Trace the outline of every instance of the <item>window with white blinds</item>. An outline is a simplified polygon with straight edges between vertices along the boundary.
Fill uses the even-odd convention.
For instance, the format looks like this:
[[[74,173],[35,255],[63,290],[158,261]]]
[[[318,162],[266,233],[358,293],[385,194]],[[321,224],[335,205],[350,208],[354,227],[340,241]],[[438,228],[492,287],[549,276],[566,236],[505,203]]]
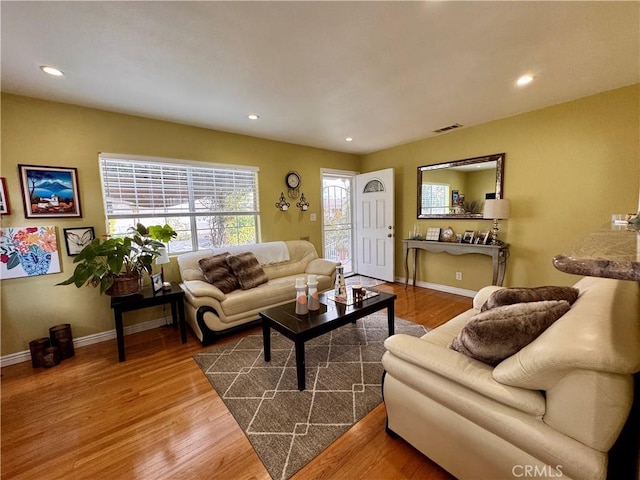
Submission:
[[[448,184],[422,183],[422,192],[421,215],[444,214],[448,214],[450,209],[449,200],[449,195],[450,187]]]
[[[109,233],[116,235],[125,233],[129,227],[139,222],[147,225],[168,223],[177,231],[178,237],[169,244],[169,253],[179,253],[217,247],[259,242],[259,212],[257,179],[258,169],[254,167],[234,166],[128,156],[102,153],[99,157],[103,192]]]

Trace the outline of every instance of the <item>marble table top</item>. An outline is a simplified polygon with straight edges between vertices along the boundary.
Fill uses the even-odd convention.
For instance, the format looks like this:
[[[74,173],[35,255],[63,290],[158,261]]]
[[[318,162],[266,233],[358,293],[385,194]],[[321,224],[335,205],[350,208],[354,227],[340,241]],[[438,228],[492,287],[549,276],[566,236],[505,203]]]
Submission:
[[[573,251],[555,256],[553,262],[554,266],[562,272],[584,276],[589,276],[640,281],[640,231],[629,228],[618,230],[607,229],[595,232],[589,235],[576,245]]]

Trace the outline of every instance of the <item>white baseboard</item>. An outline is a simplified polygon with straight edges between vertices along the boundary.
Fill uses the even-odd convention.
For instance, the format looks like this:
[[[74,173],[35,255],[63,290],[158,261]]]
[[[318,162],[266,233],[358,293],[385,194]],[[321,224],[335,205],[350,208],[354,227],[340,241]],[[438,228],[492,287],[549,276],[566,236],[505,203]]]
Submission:
[[[459,295],[472,298],[476,295],[477,291],[470,290],[453,287],[447,285],[435,284],[421,281],[417,281],[416,286],[430,289]],[[403,277],[396,277],[396,282],[404,284],[405,280]],[[411,285],[411,281],[409,281],[409,285]]]
[[[74,339],[74,348],[85,346],[111,340],[116,338],[116,332],[114,328],[113,330],[98,333]],[[124,332],[124,336],[160,327],[166,325],[167,319],[163,318],[156,319],[125,327]],[[3,367],[31,360],[31,355],[29,350],[27,350],[7,355],[0,357],[0,367]]]

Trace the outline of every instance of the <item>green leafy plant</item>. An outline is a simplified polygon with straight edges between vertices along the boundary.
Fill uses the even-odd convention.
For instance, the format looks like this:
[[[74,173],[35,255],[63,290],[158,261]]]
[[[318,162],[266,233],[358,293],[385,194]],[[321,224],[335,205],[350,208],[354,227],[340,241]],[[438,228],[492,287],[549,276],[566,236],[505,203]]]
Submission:
[[[165,248],[165,243],[178,235],[169,225],[155,225],[147,227],[139,223],[135,227],[131,227],[126,237],[108,237],[103,239],[97,238],[84,248],[73,260],[76,265],[73,275],[57,285],[68,285],[73,284],[78,288],[85,285],[100,288],[100,293],[105,293],[114,283],[116,277],[130,277],[141,278],[145,272],[151,275],[153,261],[161,254],[161,250]]]

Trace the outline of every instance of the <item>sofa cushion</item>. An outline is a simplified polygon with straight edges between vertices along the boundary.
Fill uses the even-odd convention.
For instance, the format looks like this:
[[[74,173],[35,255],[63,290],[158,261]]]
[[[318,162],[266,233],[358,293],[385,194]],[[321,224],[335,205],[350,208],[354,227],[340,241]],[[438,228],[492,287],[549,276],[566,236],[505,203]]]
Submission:
[[[499,289],[491,294],[485,303],[481,306],[481,311],[485,311],[496,307],[515,304],[519,303],[558,300],[566,300],[570,305],[574,303],[578,297],[579,293],[578,289],[572,287],[560,286],[540,286],[542,287],[525,288],[519,287]]]
[[[570,372],[577,369],[591,370],[614,373],[628,374],[640,371],[640,323],[637,319],[637,313],[640,309],[640,288],[637,282],[591,277],[585,277],[574,285],[582,293],[569,312],[538,338],[515,355],[508,358],[495,368],[492,374],[497,381],[509,385],[532,389],[549,390]]]
[[[451,343],[450,348],[490,365],[495,366],[506,358],[516,353],[535,339],[554,322],[571,309],[569,304],[566,300],[522,303],[498,307],[474,315]]]
[[[229,255],[226,260],[236,278],[238,279],[241,289],[246,290],[253,288],[264,283],[268,282],[268,278],[266,274],[253,253],[249,252],[247,252],[234,255]]]
[[[206,281],[220,289],[225,294],[237,289],[240,287],[239,281],[234,274],[226,260],[230,253],[227,252],[200,259],[198,263],[203,273],[203,275]]]

